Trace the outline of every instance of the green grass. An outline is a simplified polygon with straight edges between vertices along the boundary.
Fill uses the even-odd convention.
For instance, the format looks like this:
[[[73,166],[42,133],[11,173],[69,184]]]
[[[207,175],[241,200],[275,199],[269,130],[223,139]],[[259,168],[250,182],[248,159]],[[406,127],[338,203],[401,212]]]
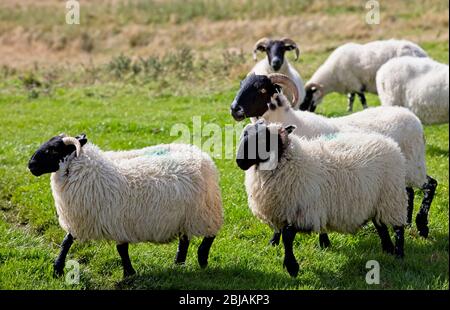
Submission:
[[[238,80],[243,77],[253,62],[224,54],[207,63],[197,57],[191,63],[186,55],[170,51],[162,58],[147,58],[147,68],[143,65],[138,73],[127,67],[127,59],[112,58],[112,69],[97,63],[84,69],[59,67],[33,69],[31,73],[12,70],[7,67],[0,69],[0,131],[2,135],[0,146],[0,289],[315,289],[449,289],[448,214],[449,124],[425,126],[428,171],[439,183],[430,214],[430,239],[419,238],[415,227],[406,230],[406,256],[403,262],[382,253],[376,231],[370,224],[355,235],[330,234],[332,248],[325,250],[319,248],[317,235],[296,235],[295,252],[301,268],[298,278],[292,279],[282,267],[283,248],[268,246],[271,230],[255,218],[248,208],[243,184],[244,174],[232,160],[215,160],[220,171],[225,223],[213,245],[208,268],[202,271],[198,266],[195,253],[200,240],[193,240],[185,267],[174,266],[172,262],[176,251],[176,242],[165,245],[140,244],[130,245],[130,256],[138,274],[132,282],[123,282],[120,260],[113,243],[103,242],[74,243],[68,258],[78,261],[81,267],[80,284],[71,285],[52,277],[52,263],[58,252],[64,234],[57,221],[48,175],[37,178],[30,174],[26,166],[30,157],[40,144],[55,135],[64,132],[72,135],[85,132],[90,141],[107,150],[130,149],[171,141],[170,128],[179,122],[191,126],[192,117],[201,115],[203,124],[214,123],[222,126],[235,123],[229,114],[229,106],[239,85]],[[80,28],[65,27],[62,35],[75,35],[88,29],[110,24],[108,20],[115,16],[114,24],[121,26],[133,21],[139,24],[164,23],[182,23],[208,15],[211,20],[238,20],[248,18],[267,18],[280,15],[280,11],[320,13],[324,10],[331,15],[360,9],[351,1],[324,1],[315,3],[288,0],[259,3],[245,0],[233,0],[229,7],[221,8],[223,1],[192,1],[186,10],[185,1],[175,0],[168,5],[164,2],[136,1],[121,10],[103,12],[104,6],[92,10],[82,10],[82,19],[87,18]],[[24,27],[38,28],[40,35],[52,37],[51,28],[65,16],[44,14],[49,8],[41,8],[36,11],[0,9],[0,34],[19,24]],[[295,64],[306,81],[334,48],[324,43],[319,52],[302,54],[300,62]],[[329,116],[346,115],[346,96],[333,94],[327,97],[316,112]],[[438,42],[427,36],[421,44],[433,58],[448,64],[448,42]],[[381,268],[381,285],[367,285],[365,263],[373,259],[378,260]],[[378,97],[368,95],[369,106],[378,105]],[[439,2],[435,10],[448,10],[448,2]],[[415,204],[417,212],[422,196],[418,191]],[[143,36],[134,38],[133,44],[139,45]],[[357,111],[362,108],[357,99],[354,106]],[[35,78],[43,85],[35,87]]]
[[[171,125],[178,123],[191,124],[193,116],[201,115],[203,123],[234,124],[228,110],[238,83],[231,88],[210,95],[200,94],[196,96],[151,96],[152,91],[138,85],[110,84],[89,87],[55,88],[51,95],[31,100],[17,82],[10,81],[0,98],[0,127],[3,139],[0,147],[0,289],[134,289],[138,288],[159,289],[405,289],[448,289],[448,124],[425,127],[427,142],[427,161],[429,173],[438,180],[439,186],[430,213],[430,239],[424,240],[419,237],[415,228],[406,229],[406,256],[403,262],[382,253],[377,235],[371,224],[355,235],[331,234],[332,248],[325,250],[319,249],[317,235],[297,235],[294,250],[302,268],[297,279],[291,279],[282,267],[283,249],[269,246],[270,229],[255,218],[247,207],[242,171],[237,168],[233,160],[216,160],[221,176],[221,185],[225,214],[225,223],[212,249],[209,267],[203,271],[198,266],[195,253],[200,240],[193,241],[185,267],[174,266],[172,262],[176,249],[176,242],[165,245],[139,244],[130,246],[130,255],[138,274],[133,282],[123,282],[119,257],[113,243],[99,242],[75,243],[68,257],[81,263],[81,282],[77,285],[65,284],[64,279],[52,279],[52,261],[58,253],[58,246],[64,235],[58,224],[50,190],[48,174],[37,179],[28,172],[26,166],[28,159],[41,142],[63,131],[72,135],[85,132],[90,140],[104,149],[130,149],[174,140],[169,136]],[[345,96],[330,95],[317,112],[329,115],[345,115]],[[365,284],[366,262],[372,259],[379,261],[381,266],[381,284],[372,286]],[[378,105],[376,96],[368,96],[369,105]],[[416,200],[416,212],[421,198],[420,193]],[[358,102],[354,106],[359,110],[360,106]]]

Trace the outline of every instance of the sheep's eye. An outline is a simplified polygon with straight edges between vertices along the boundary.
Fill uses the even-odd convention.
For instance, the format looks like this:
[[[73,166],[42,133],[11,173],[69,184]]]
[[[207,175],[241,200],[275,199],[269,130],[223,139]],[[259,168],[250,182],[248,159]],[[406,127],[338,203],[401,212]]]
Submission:
[[[265,88],[261,88],[263,89],[260,89],[260,91],[263,95],[264,94],[267,92]]]
[[[48,149],[43,152],[46,154],[54,155],[58,153],[54,150],[52,149]]]

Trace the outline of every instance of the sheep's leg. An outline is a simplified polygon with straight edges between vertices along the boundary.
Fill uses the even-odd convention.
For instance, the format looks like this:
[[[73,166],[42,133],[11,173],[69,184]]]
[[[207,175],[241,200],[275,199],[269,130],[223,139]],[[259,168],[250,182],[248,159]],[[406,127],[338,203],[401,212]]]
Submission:
[[[123,269],[123,274],[124,278],[134,275],[136,273],[132,266],[129,256],[128,251],[128,243],[124,243],[122,244],[117,244],[116,248],[121,258]]]
[[[395,238],[395,254],[397,258],[403,258],[404,256],[404,226],[394,226]]]
[[[429,233],[428,222],[428,215],[431,204],[434,197],[435,191],[438,184],[436,180],[429,176],[427,176],[427,182],[422,188],[424,195],[421,206],[419,212],[416,217],[416,224],[419,231],[419,235],[427,239]]]
[[[381,240],[382,250],[387,253],[392,254],[394,254],[394,246],[390,237],[388,229],[386,225],[382,223],[379,224],[374,220],[372,221],[376,229]]]
[[[347,94],[348,102],[348,106],[347,110],[348,112],[352,112],[353,108],[353,105],[355,97],[355,93],[349,93]]]
[[[288,273],[293,277],[297,277],[299,270],[299,265],[294,255],[293,250],[293,244],[297,230],[292,225],[288,225],[283,228],[282,233],[282,239],[284,247],[285,253],[284,261],[283,266],[287,268]]]
[[[363,109],[365,109],[369,106],[367,106],[367,102],[365,96],[363,92],[361,92],[357,93],[357,94],[361,102]]]
[[[175,264],[184,264],[186,260],[188,249],[190,241],[188,237],[186,235],[182,235],[181,237],[180,235],[178,247],[175,259]]]
[[[275,230],[274,231],[273,235],[269,242],[270,245],[275,246],[279,244],[281,236],[281,233]]]
[[[328,248],[331,244],[327,233],[320,233],[319,236],[319,243],[320,247],[324,249],[324,248]]]
[[[208,264],[208,260],[210,249],[214,240],[215,240],[215,236],[211,236],[213,237],[205,237],[200,245],[198,249],[198,261],[201,268],[205,268]]]
[[[414,191],[412,187],[407,187],[406,189],[408,197],[408,208],[407,219],[407,223],[409,226],[412,222],[412,217],[414,206],[414,195],[415,195]]]
[[[63,275],[64,273],[64,269],[66,257],[74,240],[73,236],[69,233],[68,233],[63,240],[62,244],[61,245],[61,249],[59,254],[57,258],[54,263],[54,277],[59,277]]]

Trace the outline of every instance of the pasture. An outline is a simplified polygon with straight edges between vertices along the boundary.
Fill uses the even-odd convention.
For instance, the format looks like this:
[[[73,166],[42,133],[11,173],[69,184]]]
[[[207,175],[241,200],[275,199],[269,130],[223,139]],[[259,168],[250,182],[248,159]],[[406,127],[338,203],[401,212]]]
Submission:
[[[332,247],[325,250],[319,248],[317,234],[297,235],[294,248],[300,267],[299,277],[293,279],[282,268],[283,248],[268,245],[272,230],[254,217],[248,207],[243,181],[245,176],[232,159],[225,159],[225,149],[214,156],[220,173],[225,222],[212,248],[208,268],[201,270],[196,262],[196,252],[200,239],[192,241],[185,266],[174,266],[176,242],[164,245],[140,244],[130,245],[130,256],[138,274],[130,281],[122,281],[122,268],[114,243],[102,242],[75,243],[67,257],[80,263],[80,281],[74,285],[52,277],[52,264],[65,233],[59,226],[47,174],[36,179],[27,169],[27,161],[41,143],[62,132],[73,135],[85,132],[90,141],[105,150],[132,149],[175,140],[169,133],[176,123],[193,127],[193,117],[201,117],[202,126],[217,124],[225,137],[225,125],[236,125],[228,109],[239,87],[239,82],[252,67],[251,48],[259,37],[292,37],[301,49],[300,62],[293,62],[293,54],[288,57],[306,81],[335,47],[350,41],[365,42],[376,39],[405,38],[418,43],[437,61],[448,63],[448,1],[382,1],[380,25],[365,24],[365,1],[316,1],[268,0],[256,3],[248,0],[214,1],[199,0],[145,1],[96,1],[96,5],[81,0],[81,25],[65,25],[65,6],[59,1],[5,1],[0,4],[0,130],[2,136],[0,147],[0,289],[448,289],[449,277],[448,199],[449,189],[449,124],[425,126],[428,171],[439,183],[430,213],[430,237],[426,240],[418,236],[415,226],[406,229],[404,261],[400,261],[383,253],[374,227],[370,223],[355,235],[330,234]],[[346,95],[328,95],[315,112],[328,116],[346,115]],[[370,285],[365,282],[367,260],[377,260],[380,264],[380,285]],[[368,106],[380,105],[377,96],[368,95]],[[416,191],[415,215],[423,196]],[[362,110],[356,99],[355,111]]]

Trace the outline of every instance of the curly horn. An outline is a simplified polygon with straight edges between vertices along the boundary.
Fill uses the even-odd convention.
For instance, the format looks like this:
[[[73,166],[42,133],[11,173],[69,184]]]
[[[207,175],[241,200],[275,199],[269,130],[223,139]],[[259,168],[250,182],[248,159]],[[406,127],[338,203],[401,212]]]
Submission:
[[[299,49],[297,45],[292,39],[286,37],[281,39],[281,40],[285,45],[289,45],[294,47],[293,48],[295,49],[295,60],[298,60],[300,53]]]
[[[270,39],[266,37],[264,37],[260,39],[255,43],[253,50],[253,58],[255,62],[257,59],[257,55],[256,57],[257,51],[258,51],[260,47],[266,48],[270,41]]]
[[[277,84],[285,88],[292,93],[293,96],[292,101],[293,106],[297,101],[299,97],[299,92],[297,87],[295,83],[287,76],[283,74],[277,73],[272,73],[268,75],[269,78],[273,84]]]
[[[317,91],[322,92],[323,92],[323,85],[321,84],[316,83],[312,82],[311,83],[307,83],[305,86],[305,90],[312,89],[312,88],[316,88]]]
[[[71,137],[64,137],[62,140],[65,145],[74,145],[76,149],[76,156],[78,157],[81,153],[81,145],[77,138]]]

